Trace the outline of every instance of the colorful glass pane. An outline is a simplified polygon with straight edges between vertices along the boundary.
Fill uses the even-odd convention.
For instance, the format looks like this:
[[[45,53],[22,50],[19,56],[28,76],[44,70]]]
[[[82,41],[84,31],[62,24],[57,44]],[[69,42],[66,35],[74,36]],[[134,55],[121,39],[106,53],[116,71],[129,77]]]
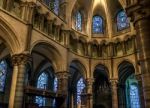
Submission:
[[[103,21],[101,17],[99,16],[95,16],[94,15],[93,20],[92,24],[93,22],[92,26],[94,27],[92,27],[93,31],[93,33],[103,33]]]
[[[59,11],[59,0],[55,0],[54,5],[54,13],[58,15]]]
[[[55,76],[54,83],[54,89],[53,87],[55,93],[56,91],[57,93],[58,85],[58,80]],[[53,106],[55,106],[56,100],[54,98],[53,102]]]
[[[81,31],[82,31],[82,16],[80,12],[79,11],[76,13],[75,20],[75,26],[76,30]]]
[[[5,83],[6,76],[7,72],[7,66],[6,62],[2,60],[1,62],[0,60],[0,91],[3,92],[4,91]]]
[[[55,76],[54,83],[54,92],[57,92],[58,86],[58,80]]]
[[[81,96],[80,96],[83,91],[83,90],[85,87],[85,85],[83,81],[83,78],[80,78],[77,83],[77,104],[81,102]]]
[[[122,30],[128,28],[129,27],[129,23],[126,13],[123,11],[122,11],[118,13],[117,18],[117,26],[118,30]]]
[[[39,77],[37,83],[37,88],[42,89],[46,89],[47,88],[48,78],[48,73],[47,75],[44,71]],[[45,106],[45,104],[46,98],[40,96],[36,96],[36,103],[40,106]]]
[[[130,85],[130,104],[131,108],[140,108],[139,98],[138,87],[135,85]]]

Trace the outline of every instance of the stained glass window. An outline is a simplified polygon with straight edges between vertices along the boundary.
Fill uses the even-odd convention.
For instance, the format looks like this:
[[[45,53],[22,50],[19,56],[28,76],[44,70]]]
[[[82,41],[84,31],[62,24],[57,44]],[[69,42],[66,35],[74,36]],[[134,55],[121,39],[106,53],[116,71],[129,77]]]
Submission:
[[[93,33],[103,33],[103,22],[102,17],[98,16],[94,16],[93,18],[92,27]]]
[[[46,89],[47,88],[48,78],[48,73],[47,75],[44,71],[39,77],[37,83],[37,88],[42,89]],[[40,96],[36,96],[36,103],[40,106],[45,106],[45,104],[46,98]]]
[[[55,0],[54,5],[54,13],[58,15],[59,11],[59,0]]]
[[[45,3],[48,7],[50,4],[50,0],[44,0]]]
[[[6,76],[7,72],[7,65],[5,61],[3,60],[1,61],[0,62],[0,91],[3,92],[4,91],[5,83]]]
[[[54,92],[56,92],[58,88],[58,80],[55,76],[54,83]]]
[[[77,104],[81,102],[81,96],[80,96],[83,91],[84,87],[85,89],[85,85],[83,79],[84,78],[80,78],[77,83]]]
[[[130,104],[131,108],[140,108],[139,98],[138,87],[135,85],[130,85]]]
[[[58,80],[55,76],[54,83],[54,89],[53,87],[55,93],[56,91],[57,93],[58,85]],[[56,100],[54,98],[53,102],[53,106],[55,106]]]
[[[126,13],[124,11],[120,11],[117,15],[117,26],[118,30],[122,30],[128,28],[129,27],[129,23]]]
[[[78,11],[75,16],[75,29],[79,31],[82,31],[82,16],[80,12]]]

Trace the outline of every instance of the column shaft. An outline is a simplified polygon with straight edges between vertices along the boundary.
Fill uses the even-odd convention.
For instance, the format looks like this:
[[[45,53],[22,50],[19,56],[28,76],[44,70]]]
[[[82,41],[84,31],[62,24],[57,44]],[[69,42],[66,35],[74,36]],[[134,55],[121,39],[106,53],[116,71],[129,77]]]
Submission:
[[[68,90],[68,72],[59,72],[57,73],[58,83],[58,95],[63,96],[63,99],[60,100],[62,101],[61,104],[57,107],[60,108],[67,108],[67,104]],[[59,101],[58,103],[60,103]]]
[[[23,102],[24,88],[25,74],[25,64],[20,64],[18,67],[18,75],[17,79],[16,90],[15,101],[14,108],[22,108],[23,106]]]
[[[11,87],[9,101],[9,108],[13,108],[14,104],[14,102],[16,90],[17,77],[18,73],[18,67],[19,66],[15,65],[13,67],[13,72],[12,79],[13,81],[11,83]]]
[[[118,108],[118,101],[117,88],[117,81],[115,80],[111,80],[111,85],[112,99],[112,108]]]

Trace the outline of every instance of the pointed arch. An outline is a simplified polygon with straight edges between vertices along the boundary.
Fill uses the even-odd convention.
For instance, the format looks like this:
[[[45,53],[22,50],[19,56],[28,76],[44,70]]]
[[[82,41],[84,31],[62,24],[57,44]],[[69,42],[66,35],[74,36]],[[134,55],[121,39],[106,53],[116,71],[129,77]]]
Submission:
[[[11,55],[18,53],[22,50],[21,48],[23,47],[19,47],[22,45],[19,43],[18,37],[17,39],[17,34],[13,28],[12,26],[11,28],[11,26],[4,18],[0,17],[0,30],[1,34],[0,35],[0,39],[5,42],[6,46],[9,48]]]

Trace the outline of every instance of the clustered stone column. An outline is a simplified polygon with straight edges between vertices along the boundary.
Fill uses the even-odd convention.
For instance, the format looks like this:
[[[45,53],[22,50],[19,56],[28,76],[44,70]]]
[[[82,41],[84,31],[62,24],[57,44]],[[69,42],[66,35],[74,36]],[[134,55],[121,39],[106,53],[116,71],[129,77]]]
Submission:
[[[58,107],[61,108],[67,108],[67,103],[68,89],[68,81],[69,73],[64,71],[60,72],[57,72],[56,74],[58,81],[58,91],[57,92],[58,96],[61,95],[59,96],[63,96],[63,100],[61,100],[62,102],[60,106]]]
[[[133,0],[130,0],[130,1],[126,9],[127,13],[128,16],[132,18],[130,19],[133,21],[135,28],[135,29],[137,32],[137,38],[136,36],[139,53],[139,62],[141,69],[142,76],[143,88],[144,97],[145,105],[146,108],[150,108],[150,76],[150,46],[149,48],[150,42],[150,10],[150,0],[138,0],[134,2],[130,2]]]
[[[86,98],[85,107],[88,108],[93,108],[93,93],[92,89],[94,80],[93,78],[87,78],[86,81],[86,92],[84,96]]]
[[[111,85],[112,99],[112,108],[118,108],[118,100],[117,89],[118,91],[117,87],[118,81],[114,79],[110,80]]]
[[[17,54],[19,55],[15,55],[12,57],[12,61],[14,66],[13,70],[13,74],[11,88],[9,103],[9,108],[22,108],[23,106],[23,101],[24,89],[25,79],[26,65],[29,60],[30,60],[30,56],[27,54]]]

